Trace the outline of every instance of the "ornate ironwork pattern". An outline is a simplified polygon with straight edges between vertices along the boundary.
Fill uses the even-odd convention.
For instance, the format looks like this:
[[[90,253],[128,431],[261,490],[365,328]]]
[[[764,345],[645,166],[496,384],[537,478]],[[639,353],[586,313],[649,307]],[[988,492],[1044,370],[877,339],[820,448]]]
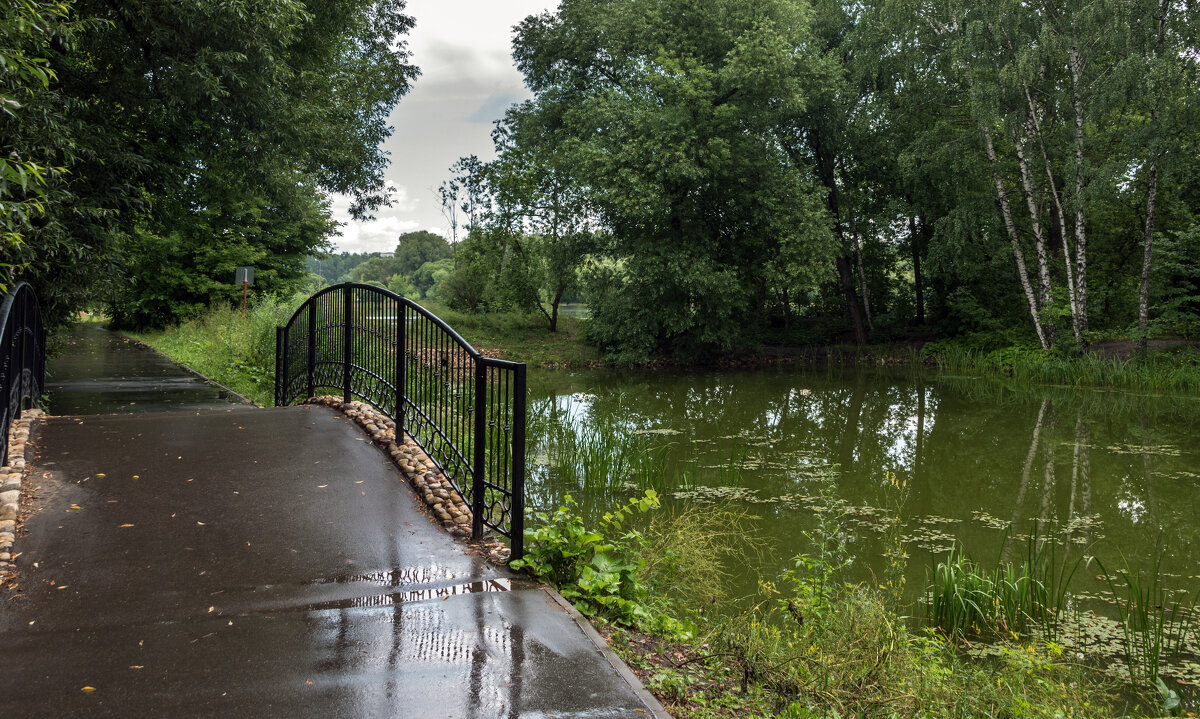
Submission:
[[[38,405],[45,385],[45,345],[46,335],[36,294],[28,283],[18,282],[0,305],[0,406],[0,464],[7,464],[8,436],[10,424],[19,418],[23,409]]]
[[[282,407],[324,393],[340,393],[345,401],[360,399],[392,418],[436,463],[474,513],[473,537],[480,538],[486,526],[511,539],[511,559],[522,555],[526,365],[484,357],[443,321],[412,301],[376,286],[348,283],[324,289],[306,300],[285,326],[277,329],[275,404]]]

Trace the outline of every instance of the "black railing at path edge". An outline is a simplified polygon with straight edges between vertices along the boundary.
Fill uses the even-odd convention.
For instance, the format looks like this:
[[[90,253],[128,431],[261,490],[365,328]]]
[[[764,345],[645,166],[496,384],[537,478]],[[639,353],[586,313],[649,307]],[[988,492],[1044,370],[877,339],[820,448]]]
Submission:
[[[45,359],[46,335],[36,294],[28,283],[20,282],[4,297],[0,310],[0,397],[0,464],[8,464],[8,434],[12,422],[19,419],[23,409],[38,405],[45,385]]]
[[[510,539],[510,560],[523,556],[526,372],[525,364],[484,357],[442,320],[407,298],[371,285],[348,283],[325,288],[304,302],[285,326],[277,328],[275,406],[285,406],[317,395],[319,390],[332,390],[348,402],[359,397],[396,421],[398,443],[402,429],[433,459],[472,511],[472,539],[481,539],[485,525]]]

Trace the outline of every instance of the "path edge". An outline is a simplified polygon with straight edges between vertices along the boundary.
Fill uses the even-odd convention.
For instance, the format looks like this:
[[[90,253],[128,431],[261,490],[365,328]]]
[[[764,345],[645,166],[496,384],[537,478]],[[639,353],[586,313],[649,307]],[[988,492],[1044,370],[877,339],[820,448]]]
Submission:
[[[548,585],[542,585],[541,589],[555,604],[567,614],[591,642],[596,650],[627,684],[655,719],[672,719],[671,716],[628,666],[615,652],[599,633],[587,617],[581,613],[555,589]]]
[[[200,372],[194,368],[176,359],[145,341],[108,328],[104,328],[115,335],[148,349],[197,377],[206,383],[217,387],[236,398],[240,402],[233,402],[229,404],[246,404],[258,408],[265,408],[260,405],[234,390]]]

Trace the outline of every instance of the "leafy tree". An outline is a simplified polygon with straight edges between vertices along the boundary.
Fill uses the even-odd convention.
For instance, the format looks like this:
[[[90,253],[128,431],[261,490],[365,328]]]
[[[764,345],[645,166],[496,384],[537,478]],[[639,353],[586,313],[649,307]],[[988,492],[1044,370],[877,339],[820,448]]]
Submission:
[[[408,232],[400,236],[394,255],[397,271],[407,276],[411,276],[424,264],[451,257],[453,253],[453,249],[443,236],[427,231]]]
[[[727,349],[760,324],[767,296],[767,262],[780,256],[783,245],[804,245],[805,262],[819,262],[830,254],[828,219],[810,169],[792,162],[780,147],[779,134],[786,121],[803,111],[814,89],[828,84],[836,68],[815,50],[806,5],[779,0],[757,3],[685,0],[565,0],[556,12],[527,18],[517,29],[513,53],[539,106],[552,110],[562,129],[556,146],[567,149],[607,236],[598,253],[609,260],[595,273],[589,296],[592,335],[604,348],[642,358],[648,351],[687,352]]]
[[[351,270],[375,256],[375,253],[350,253],[344,251],[340,253],[308,257],[306,261],[306,268],[309,272],[319,275],[328,283],[337,283],[349,279]]]
[[[304,242],[300,256],[322,248],[331,230],[324,192],[351,194],[355,216],[367,216],[387,199],[382,173],[386,160],[379,143],[391,133],[386,117],[416,75],[401,40],[412,24],[401,0],[310,2],[275,0],[253,7],[210,0],[189,0],[167,8],[141,0],[78,0],[72,9],[80,24],[74,43],[52,42],[44,55],[57,74],[58,134],[34,133],[61,138],[42,164],[67,168],[61,199],[45,204],[38,233],[27,237],[18,256],[43,294],[68,298],[59,305],[78,303],[82,294],[100,287],[113,303],[114,315],[135,323],[171,321],[200,301],[195,289],[223,283],[223,267],[257,254],[271,258],[285,233],[298,231],[288,242]],[[202,274],[204,279],[170,284],[181,292],[153,310],[129,302],[133,294],[118,287],[103,289],[105,278],[114,275],[139,287],[173,273]],[[267,277],[296,278],[291,244],[278,264],[266,258]],[[151,259],[165,244],[176,250],[165,256],[178,266],[160,267]],[[204,263],[190,248],[206,243]],[[212,301],[222,294],[215,290],[200,293]],[[62,7],[48,3],[28,7]]]
[[[369,259],[353,268],[350,272],[351,281],[362,283],[378,282],[386,284],[392,277],[398,274],[398,264],[393,257],[380,257],[376,256]]]
[[[454,266],[454,259],[447,258],[432,262],[427,262],[419,267],[416,272],[412,274],[411,282],[413,286],[420,294],[421,299],[428,297],[445,278],[453,272]]]
[[[499,157],[487,167],[487,176],[495,196],[495,209],[491,216],[493,223],[512,234],[519,260],[533,265],[526,275],[539,286],[530,288],[526,304],[531,304],[545,316],[551,332],[556,332],[559,306],[565,295],[579,291],[580,268],[594,247],[598,222],[587,192],[574,171],[576,158],[570,153],[569,137],[562,132],[561,108],[552,102],[525,102],[509,109],[493,135]],[[542,305],[543,292],[550,309]]]

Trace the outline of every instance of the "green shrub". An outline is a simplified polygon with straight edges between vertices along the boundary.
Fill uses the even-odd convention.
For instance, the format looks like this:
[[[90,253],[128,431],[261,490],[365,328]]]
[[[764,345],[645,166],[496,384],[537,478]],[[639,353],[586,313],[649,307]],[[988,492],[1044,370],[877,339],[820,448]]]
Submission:
[[[636,548],[644,542],[643,534],[637,530],[624,528],[625,521],[633,515],[646,513],[661,504],[657,493],[648,489],[642,496],[633,498],[601,518],[601,527],[609,536],[587,529],[571,495],[564,496],[564,504],[550,514],[536,513],[525,532],[525,556],[511,564],[514,568],[526,570],[539,580],[551,583],[584,614],[599,615],[628,626],[643,627],[652,625],[653,617],[644,604],[646,590],[636,575],[643,565]]]

